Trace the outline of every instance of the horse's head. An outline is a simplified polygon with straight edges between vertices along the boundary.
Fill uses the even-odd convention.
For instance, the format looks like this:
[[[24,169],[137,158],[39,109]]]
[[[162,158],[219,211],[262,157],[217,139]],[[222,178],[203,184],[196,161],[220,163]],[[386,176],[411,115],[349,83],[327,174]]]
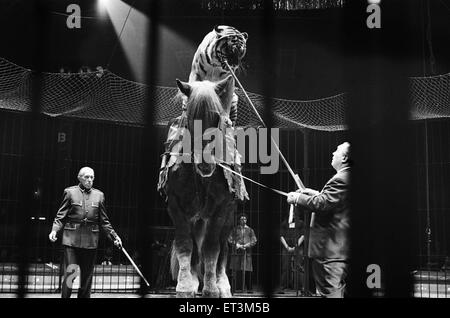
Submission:
[[[194,148],[194,160],[197,171],[203,176],[211,176],[216,168],[214,164],[204,162],[203,158],[202,154],[207,144],[211,142],[210,140],[204,140],[204,134],[206,129],[211,128],[218,128],[222,115],[226,115],[227,111],[231,104],[234,84],[234,80],[231,75],[226,78],[218,82],[200,81],[189,83],[177,80],[177,85],[181,92],[188,98],[186,103],[187,127],[191,136],[191,144]],[[201,145],[201,149],[195,149],[195,147]],[[200,155],[202,158],[198,158]]]

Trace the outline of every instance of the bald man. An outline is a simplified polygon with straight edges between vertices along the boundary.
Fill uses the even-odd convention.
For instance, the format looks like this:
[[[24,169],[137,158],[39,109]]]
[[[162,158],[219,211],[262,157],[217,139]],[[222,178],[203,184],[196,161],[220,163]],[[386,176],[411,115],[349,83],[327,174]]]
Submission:
[[[349,142],[344,142],[334,151],[331,163],[332,167],[336,170],[336,174],[328,181],[320,192],[310,189],[306,189],[300,192],[292,192],[288,194],[288,203],[297,205],[315,212],[315,220],[310,233],[309,255],[312,259],[313,274],[317,289],[322,297],[333,298],[342,298],[344,294],[347,271],[347,261],[349,254],[349,224],[350,204],[349,200],[350,174],[350,169],[352,165],[350,146]]]
[[[72,291],[72,285],[74,280],[78,274],[78,267],[80,271],[80,285],[78,291],[78,298],[90,298],[93,273],[97,251],[100,226],[117,247],[121,247],[122,243],[120,238],[113,229],[106,213],[104,193],[99,190],[93,188],[94,172],[92,168],[84,167],[79,170],[78,176],[79,184],[65,189],[63,199],[60,207],[53,222],[52,230],[49,236],[50,241],[55,242],[57,239],[57,233],[63,230],[62,244],[64,248],[64,278],[62,286],[62,298],[70,298]]]

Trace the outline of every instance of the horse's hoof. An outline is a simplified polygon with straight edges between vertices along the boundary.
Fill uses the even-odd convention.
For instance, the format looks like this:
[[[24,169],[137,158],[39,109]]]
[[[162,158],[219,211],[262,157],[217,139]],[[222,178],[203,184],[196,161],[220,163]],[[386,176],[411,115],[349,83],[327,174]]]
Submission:
[[[176,298],[195,298],[195,292],[176,292]]]
[[[215,292],[211,291],[203,290],[202,294],[202,298],[219,298],[219,296],[220,296],[218,291]]]
[[[229,290],[227,291],[221,291],[220,294],[220,298],[231,298],[232,296],[231,291]]]

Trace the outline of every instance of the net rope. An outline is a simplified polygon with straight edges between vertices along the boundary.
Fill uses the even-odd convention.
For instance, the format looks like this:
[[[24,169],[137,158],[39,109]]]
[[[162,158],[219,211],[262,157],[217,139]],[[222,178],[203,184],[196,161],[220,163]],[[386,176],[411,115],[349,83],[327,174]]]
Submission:
[[[178,91],[176,87],[156,86],[151,101],[145,102],[149,89],[147,85],[127,80],[107,70],[78,73],[36,73],[0,57],[0,108],[19,111],[31,111],[31,88],[33,76],[41,76],[41,109],[44,114],[55,117],[60,116],[95,119],[140,125],[144,125],[145,107],[154,107],[154,124],[165,125],[172,119],[181,114],[181,103],[176,96]],[[325,131],[347,130],[346,119],[346,93],[314,100],[303,101],[275,98],[270,101],[273,112],[273,127],[284,128],[306,128]],[[450,72],[448,74],[430,77],[414,77],[410,79],[411,120],[417,120],[450,117]],[[242,91],[238,89],[236,91],[239,97],[237,126],[262,126]],[[263,114],[264,104],[264,95],[247,92],[259,114]]]
[[[445,118],[450,117],[450,73],[428,77],[412,77],[410,83],[410,101],[412,106],[411,109],[411,119],[416,120],[440,118]]]

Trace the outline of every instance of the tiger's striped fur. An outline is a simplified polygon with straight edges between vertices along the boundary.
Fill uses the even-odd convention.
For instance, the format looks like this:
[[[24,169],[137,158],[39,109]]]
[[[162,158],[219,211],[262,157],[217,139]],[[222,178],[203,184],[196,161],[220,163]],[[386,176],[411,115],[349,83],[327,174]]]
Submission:
[[[189,78],[189,82],[208,80],[214,82],[219,81],[227,77],[230,73],[225,63],[226,60],[234,72],[240,67],[242,58],[246,55],[246,43],[248,36],[247,32],[242,33],[230,26],[221,25],[215,27],[212,31],[208,33],[200,44],[194,56]],[[237,119],[237,109],[238,97],[234,92],[230,107],[224,107],[234,127]]]

